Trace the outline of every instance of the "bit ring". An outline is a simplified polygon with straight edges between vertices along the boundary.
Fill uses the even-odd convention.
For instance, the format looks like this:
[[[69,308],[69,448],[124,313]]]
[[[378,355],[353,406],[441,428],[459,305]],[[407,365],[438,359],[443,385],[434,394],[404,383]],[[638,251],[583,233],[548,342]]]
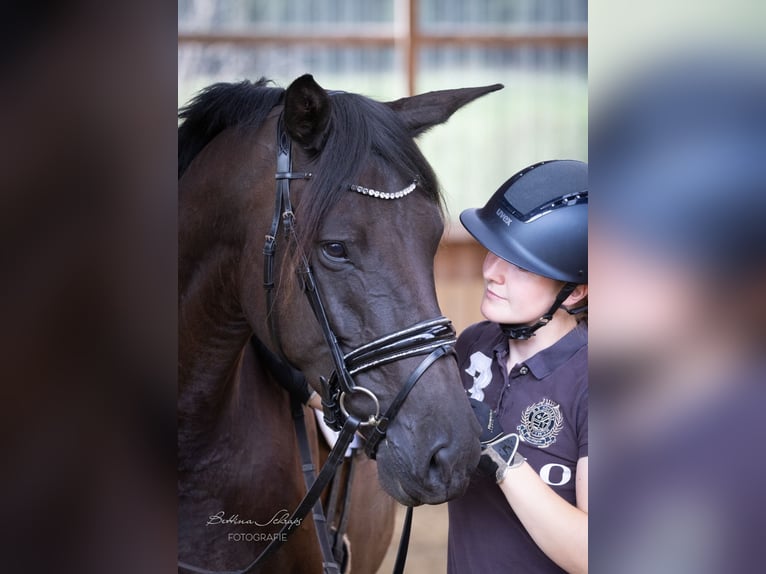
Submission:
[[[371,398],[375,406],[375,414],[371,414],[366,421],[361,421],[360,426],[377,426],[379,421],[380,411],[380,405],[378,400],[374,393],[368,389],[360,386],[356,386],[349,392],[353,393],[360,392]],[[345,406],[345,398],[347,394],[346,392],[342,392],[339,399],[340,409],[344,416],[349,417],[350,415]]]

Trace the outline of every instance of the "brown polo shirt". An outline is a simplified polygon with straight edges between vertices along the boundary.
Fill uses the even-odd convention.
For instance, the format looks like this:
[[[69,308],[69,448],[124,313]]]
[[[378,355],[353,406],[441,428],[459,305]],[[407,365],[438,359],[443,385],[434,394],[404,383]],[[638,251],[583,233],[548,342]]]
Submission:
[[[468,328],[459,337],[456,347],[463,384],[471,396],[488,404],[495,412],[506,433],[516,432],[521,438],[519,451],[550,487],[571,504],[575,504],[576,461],[588,455],[587,326],[579,325],[553,345],[507,371],[508,342],[497,324],[483,321]],[[563,572],[537,546],[523,527],[493,479],[475,475],[465,495],[449,503],[449,542],[448,573],[453,574],[469,574],[473,572],[532,573]]]

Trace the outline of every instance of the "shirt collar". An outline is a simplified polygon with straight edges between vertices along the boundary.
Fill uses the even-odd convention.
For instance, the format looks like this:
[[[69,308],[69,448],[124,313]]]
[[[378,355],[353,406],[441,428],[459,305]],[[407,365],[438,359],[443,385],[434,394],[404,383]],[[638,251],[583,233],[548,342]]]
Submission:
[[[539,380],[544,378],[568,361],[574,354],[588,343],[588,334],[587,325],[579,324],[555,343],[549,347],[540,351],[524,362],[535,378]],[[508,346],[507,339],[498,326],[498,336],[492,349],[499,361],[503,361],[508,354]]]

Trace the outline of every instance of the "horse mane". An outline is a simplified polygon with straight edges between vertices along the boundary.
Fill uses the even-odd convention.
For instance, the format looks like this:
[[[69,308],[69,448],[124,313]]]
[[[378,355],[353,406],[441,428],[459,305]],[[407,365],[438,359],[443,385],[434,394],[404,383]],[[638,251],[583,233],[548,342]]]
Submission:
[[[443,211],[444,204],[436,176],[414,141],[411,133],[395,111],[385,104],[358,94],[334,91],[331,95],[331,128],[320,153],[312,159],[309,166],[295,166],[315,173],[310,185],[311,201],[301,202],[297,215],[299,223],[296,227],[300,244],[306,248],[314,238],[325,216],[348,192],[348,184],[370,185],[358,180],[361,171],[373,164],[384,170],[388,166],[398,171],[404,187],[417,176],[419,189]],[[180,111],[178,170],[180,178],[194,158],[215,136],[226,128],[240,126],[250,129],[257,129],[274,106],[282,103],[285,89],[267,86],[271,81],[261,77],[257,82],[219,83],[207,87]],[[370,209],[374,208],[376,200],[370,198]]]
[[[211,140],[226,128],[238,126],[257,128],[264,120],[270,110],[281,101],[285,89],[266,86],[271,82],[263,77],[253,84],[248,80],[237,83],[217,83],[203,89],[186,105],[179,110],[178,118],[183,122],[178,129],[178,177],[181,177],[196,156]]]

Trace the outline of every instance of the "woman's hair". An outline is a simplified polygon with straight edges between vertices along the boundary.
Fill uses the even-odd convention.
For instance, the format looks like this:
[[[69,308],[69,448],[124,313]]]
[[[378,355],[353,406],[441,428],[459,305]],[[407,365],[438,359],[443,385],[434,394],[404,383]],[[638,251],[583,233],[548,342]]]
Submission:
[[[579,323],[584,323],[587,327],[588,323],[588,312],[587,308],[581,312],[574,315]],[[587,306],[588,302],[588,297],[586,296],[579,304]]]
[[[582,323],[587,326],[588,322],[588,295],[586,292],[586,296],[572,305],[562,305],[562,308],[565,310],[576,319],[578,324]],[[565,285],[562,281],[561,286]],[[582,311],[578,311],[578,309],[583,309]]]

